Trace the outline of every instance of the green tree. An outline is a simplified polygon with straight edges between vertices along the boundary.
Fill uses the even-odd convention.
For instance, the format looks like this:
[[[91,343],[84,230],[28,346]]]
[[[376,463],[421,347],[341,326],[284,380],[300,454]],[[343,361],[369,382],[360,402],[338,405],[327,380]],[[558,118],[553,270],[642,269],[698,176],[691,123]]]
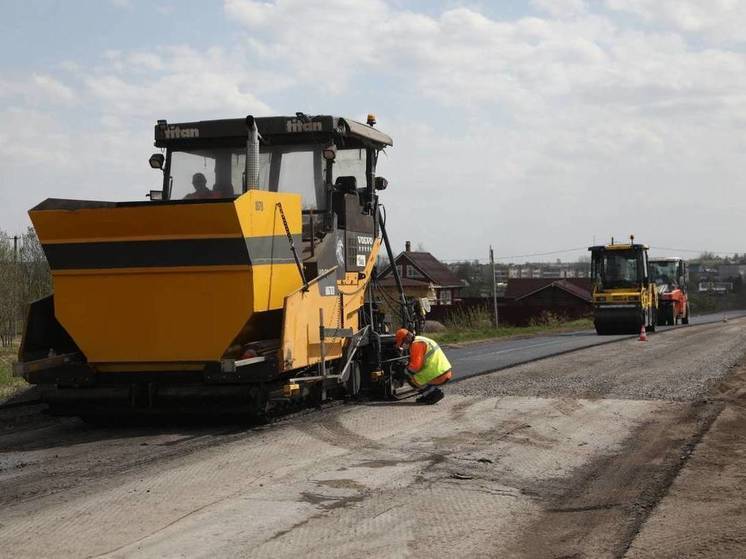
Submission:
[[[5,347],[10,345],[16,334],[16,324],[18,313],[18,300],[19,296],[17,266],[14,253],[13,240],[6,232],[0,230],[0,343]]]
[[[18,333],[18,326],[25,318],[29,304],[35,300],[48,295],[52,290],[51,274],[41,246],[33,228],[29,227],[16,241],[4,231],[0,231],[0,343],[4,346],[9,346]]]
[[[20,294],[21,312],[25,313],[29,304],[38,299],[49,295],[52,291],[52,284],[51,273],[41,245],[33,228],[29,227],[21,239],[21,247],[19,253]]]

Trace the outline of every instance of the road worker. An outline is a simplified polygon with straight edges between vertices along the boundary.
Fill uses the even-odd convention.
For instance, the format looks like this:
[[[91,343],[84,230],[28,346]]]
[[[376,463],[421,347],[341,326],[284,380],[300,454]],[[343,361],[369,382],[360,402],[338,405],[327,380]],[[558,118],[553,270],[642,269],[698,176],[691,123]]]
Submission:
[[[445,354],[435,341],[423,336],[416,336],[407,329],[401,328],[395,333],[395,344],[402,352],[409,351],[409,357],[406,370],[409,384],[418,390],[420,395],[416,400],[417,403],[426,404],[435,404],[444,397],[444,392],[437,387],[451,380],[452,376],[451,365]]]

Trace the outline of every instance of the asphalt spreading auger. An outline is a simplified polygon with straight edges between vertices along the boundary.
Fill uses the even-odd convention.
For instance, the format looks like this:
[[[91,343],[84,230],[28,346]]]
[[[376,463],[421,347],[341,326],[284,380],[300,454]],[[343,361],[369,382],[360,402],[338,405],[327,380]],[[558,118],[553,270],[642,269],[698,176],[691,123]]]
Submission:
[[[155,127],[155,145],[162,150],[150,157],[150,166],[163,172],[162,188],[149,192],[150,201],[111,202],[47,199],[29,212],[53,273],[54,295],[32,303],[15,372],[42,389],[43,397],[57,413],[84,415],[126,410],[149,411],[188,409],[248,412],[257,415],[300,402],[321,402],[334,395],[389,397],[395,388],[393,369],[398,355],[384,315],[373,296],[376,260],[383,244],[393,261],[378,196],[388,183],[375,173],[379,153],[394,142],[377,128],[371,115],[367,124],[332,116],[308,116],[298,112],[295,117],[248,118],[171,124],[160,120]],[[402,325],[409,325],[409,315],[396,268]]]

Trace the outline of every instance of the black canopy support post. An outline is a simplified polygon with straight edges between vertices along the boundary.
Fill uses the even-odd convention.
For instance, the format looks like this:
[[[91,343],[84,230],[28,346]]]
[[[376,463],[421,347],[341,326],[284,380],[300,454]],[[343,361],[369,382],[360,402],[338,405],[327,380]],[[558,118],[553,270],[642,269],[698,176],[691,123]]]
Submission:
[[[277,201],[276,207],[279,211],[293,257],[300,275],[303,285],[303,290],[304,292],[308,291],[309,287],[297,250],[295,246],[293,238],[281,203]]]
[[[408,329],[413,330],[413,322],[410,316],[409,310],[401,281],[401,278],[398,272],[386,229],[384,220],[381,218],[379,209],[379,219],[380,227],[392,271],[399,294],[402,316],[404,322],[403,326]]]
[[[366,179],[365,202],[365,206],[364,211],[369,215],[373,215],[375,208],[374,200],[375,194],[375,172],[377,164],[377,158],[378,150],[370,147],[366,151]]]
[[[166,153],[165,161],[163,169],[162,196],[163,200],[170,200],[172,191],[173,179],[171,175],[171,168],[172,152],[169,148]]]
[[[326,399],[326,386],[327,372],[325,360],[326,359],[325,342],[325,329],[323,308],[319,308],[319,322],[320,352],[320,361],[319,365],[320,369],[320,376],[322,377],[321,398],[322,404]]]
[[[333,217],[334,213],[333,206],[333,191],[334,187],[333,182],[333,171],[334,159],[325,160],[325,183],[324,181],[325,196],[322,220],[323,233],[330,233],[334,228]],[[313,216],[310,217],[313,221]]]

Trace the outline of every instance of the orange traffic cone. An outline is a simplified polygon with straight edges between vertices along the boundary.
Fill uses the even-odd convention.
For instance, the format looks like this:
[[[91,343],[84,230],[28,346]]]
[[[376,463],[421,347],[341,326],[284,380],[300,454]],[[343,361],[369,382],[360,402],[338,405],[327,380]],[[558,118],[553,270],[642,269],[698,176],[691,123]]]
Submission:
[[[641,327],[640,335],[639,337],[639,341],[646,341],[648,340],[646,332],[645,326],[644,323]]]

